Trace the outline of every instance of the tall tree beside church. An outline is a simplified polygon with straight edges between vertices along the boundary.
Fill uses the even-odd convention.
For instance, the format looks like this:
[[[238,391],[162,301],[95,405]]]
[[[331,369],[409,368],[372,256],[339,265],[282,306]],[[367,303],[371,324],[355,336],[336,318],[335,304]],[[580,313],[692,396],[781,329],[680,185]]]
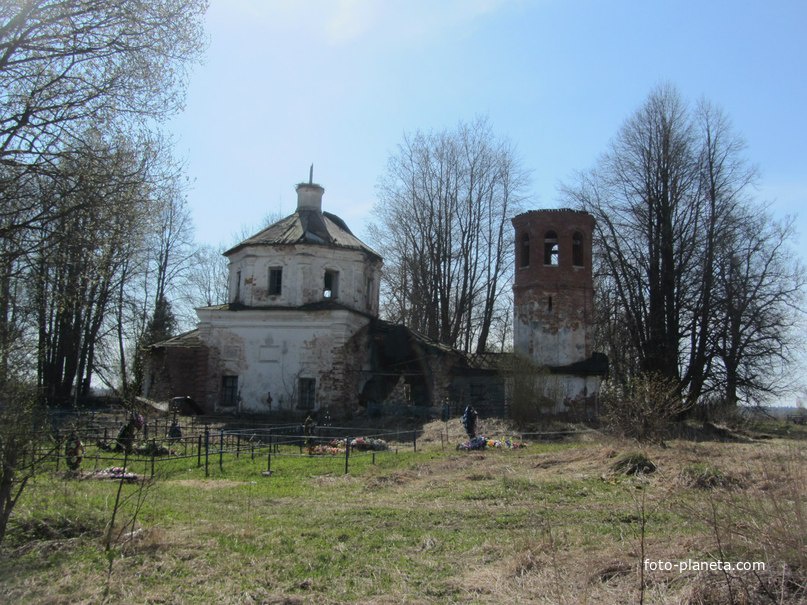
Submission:
[[[512,248],[510,218],[519,211],[527,176],[511,144],[505,139],[497,137],[486,119],[478,119],[468,124],[460,124],[453,130],[407,135],[395,155],[389,158],[387,170],[379,184],[379,200],[374,210],[377,221],[370,230],[373,242],[386,261],[382,289],[384,313],[391,319],[402,323],[441,343],[470,352],[486,351],[492,332],[507,324]]]
[[[39,382],[51,403],[66,404],[74,390],[76,395],[87,393],[97,361],[98,349],[109,330],[108,315],[114,307],[114,294],[132,275],[126,270],[142,256],[142,243],[149,233],[150,179],[153,158],[144,157],[142,144],[135,148],[124,141],[106,143],[98,137],[93,147],[80,156],[80,161],[62,161],[63,177],[54,180],[46,195],[56,198],[52,203],[76,208],[62,215],[62,219],[43,226],[42,245],[28,273],[36,301],[39,342]]]
[[[11,346],[5,335],[19,334],[20,311],[26,307],[15,297],[23,295],[19,280],[24,270],[45,247],[51,247],[63,234],[52,226],[70,220],[66,215],[86,209],[85,203],[63,204],[58,197],[41,194],[56,187],[65,190],[71,182],[56,186],[53,181],[70,176],[62,169],[68,162],[76,162],[93,145],[94,130],[135,140],[140,132],[157,129],[159,122],[181,108],[189,68],[204,48],[203,19],[208,0],[155,0],[149,3],[130,0],[17,0],[0,3],[0,198],[3,202],[0,212],[0,301],[0,335],[6,340],[0,354]]]
[[[672,86],[662,86],[653,91],[639,110],[625,122],[594,170],[581,174],[574,184],[564,189],[568,201],[592,213],[597,221],[596,241],[598,297],[601,346],[615,360],[612,377],[626,382],[637,373],[659,374],[680,384],[681,392],[694,402],[710,394],[734,402],[736,390],[729,383],[730,367],[739,363],[721,354],[721,342],[726,340],[734,296],[726,296],[728,286],[736,288],[777,293],[770,299],[776,310],[767,316],[757,314],[763,325],[741,327],[747,337],[752,330],[782,344],[788,337],[778,316],[792,317],[792,304],[803,287],[792,270],[765,271],[759,267],[771,261],[770,253],[787,266],[783,253],[790,237],[788,231],[775,229],[752,196],[756,173],[744,157],[745,146],[722,111],[705,101],[689,107]],[[764,248],[747,247],[743,226],[752,215],[765,216],[758,228],[773,240]],[[757,268],[752,271],[730,271],[731,280],[725,279],[727,258],[742,259]],[[775,347],[767,347],[767,362],[786,362],[786,355],[771,355]],[[763,394],[762,383],[744,393],[747,400]]]

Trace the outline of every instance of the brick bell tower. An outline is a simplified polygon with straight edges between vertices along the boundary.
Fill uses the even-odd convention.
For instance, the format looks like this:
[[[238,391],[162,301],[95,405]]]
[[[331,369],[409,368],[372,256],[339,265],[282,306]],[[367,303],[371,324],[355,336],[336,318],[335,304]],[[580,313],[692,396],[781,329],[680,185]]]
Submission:
[[[567,209],[554,210],[536,210],[523,213],[512,219],[515,233],[514,322],[514,351],[529,358],[538,365],[553,368],[560,368],[589,360],[593,353],[593,318],[592,235],[595,223],[593,216],[586,212]]]

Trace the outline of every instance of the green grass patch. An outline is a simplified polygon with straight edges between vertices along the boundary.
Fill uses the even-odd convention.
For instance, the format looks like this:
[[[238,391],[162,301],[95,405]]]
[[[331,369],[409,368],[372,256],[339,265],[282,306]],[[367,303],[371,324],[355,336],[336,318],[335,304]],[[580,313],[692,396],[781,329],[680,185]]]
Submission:
[[[271,476],[262,475],[269,465],[269,448],[235,456],[209,457],[207,469],[194,458],[155,462],[152,482],[150,460],[137,462],[129,468],[147,477],[144,485],[124,485],[116,525],[124,529],[136,513],[136,537],[117,543],[112,551],[112,574],[104,550],[104,531],[110,520],[119,483],[82,478],[46,467],[28,486],[15,513],[8,540],[0,552],[0,594],[5,602],[181,602],[185,603],[288,602],[293,603],[406,602],[431,603],[512,601],[531,602],[549,589],[537,586],[554,562],[583,553],[586,559],[634,560],[643,514],[646,539],[662,545],[709,534],[709,528],[686,512],[703,508],[704,493],[677,482],[685,469],[706,471],[706,464],[683,462],[672,472],[668,453],[662,471],[639,479],[611,474],[612,459],[597,445],[554,444],[517,451],[463,452],[432,450],[351,454],[346,475],[343,456],[308,456],[289,446],[271,453]],[[96,466],[94,453],[84,461],[83,471],[88,475]],[[99,452],[97,466],[103,469],[108,463]]]

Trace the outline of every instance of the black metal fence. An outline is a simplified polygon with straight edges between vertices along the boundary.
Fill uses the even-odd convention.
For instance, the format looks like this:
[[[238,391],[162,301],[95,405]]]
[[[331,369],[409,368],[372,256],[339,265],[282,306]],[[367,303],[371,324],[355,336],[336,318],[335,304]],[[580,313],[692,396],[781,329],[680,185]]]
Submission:
[[[345,456],[345,474],[350,471],[349,458],[359,452],[368,454],[375,464],[376,456],[403,451],[418,451],[418,430],[375,431],[354,427],[308,427],[300,424],[236,426],[213,425],[195,417],[184,417],[179,425],[171,417],[156,417],[145,422],[136,437],[128,443],[120,438],[121,429],[128,421],[127,416],[83,414],[79,417],[71,417],[69,422],[59,422],[50,437],[41,439],[36,451],[31,452],[31,463],[61,471],[68,470],[68,441],[76,436],[84,445],[84,455],[80,467],[82,472],[101,471],[106,468],[126,466],[145,476],[153,477],[168,463],[189,459],[196,468],[204,468],[206,477],[210,475],[211,468],[217,466],[223,472],[225,462],[248,457],[252,460],[265,461],[267,474],[272,472],[272,459],[284,456],[302,456],[314,458]]]

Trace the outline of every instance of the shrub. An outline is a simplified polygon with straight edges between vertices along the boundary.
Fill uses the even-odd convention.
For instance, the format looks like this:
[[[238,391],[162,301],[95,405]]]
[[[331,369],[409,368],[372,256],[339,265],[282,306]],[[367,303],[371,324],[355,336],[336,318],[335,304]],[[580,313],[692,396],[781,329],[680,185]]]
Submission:
[[[515,355],[512,361],[512,367],[504,368],[513,378],[513,386],[510,413],[511,417],[516,424],[523,427],[537,422],[543,417],[551,415],[555,410],[555,401],[559,399],[558,394],[559,388],[557,379],[545,368],[538,366],[529,359]]]
[[[697,463],[686,466],[682,470],[681,476],[685,485],[691,487],[702,489],[706,489],[725,488],[735,486],[738,482],[735,478],[728,475],[719,469],[711,465],[703,463]]]
[[[647,456],[640,452],[633,452],[622,455],[613,463],[611,468],[613,472],[621,474],[630,475],[650,474],[656,471],[656,466]]]
[[[657,374],[650,373],[637,376],[623,385],[605,384],[601,393],[605,424],[615,432],[626,437],[634,438],[640,441],[661,441],[671,421],[691,407],[680,395],[678,381]]]

